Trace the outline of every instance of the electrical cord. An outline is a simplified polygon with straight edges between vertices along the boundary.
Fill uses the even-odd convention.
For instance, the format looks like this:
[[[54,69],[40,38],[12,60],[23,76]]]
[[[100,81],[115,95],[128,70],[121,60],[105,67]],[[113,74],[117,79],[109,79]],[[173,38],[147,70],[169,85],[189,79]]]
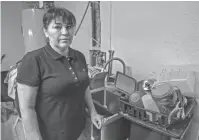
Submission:
[[[75,37],[77,34],[77,33],[79,30],[81,26],[86,14],[88,10],[89,4],[90,6],[90,0],[87,5],[86,9],[81,20],[79,25],[75,33]]]
[[[74,36],[76,36],[82,24],[86,14],[88,10],[89,4],[90,6],[91,1],[89,1],[87,5],[86,9],[84,13],[80,23],[76,31]],[[90,38],[95,41],[97,44],[101,46],[101,44],[96,40],[92,37]],[[99,4],[99,3],[92,1],[95,3]]]
[[[74,37],[76,37],[77,34],[82,24],[86,14],[88,10],[89,4],[90,6],[91,1],[89,1],[87,5],[86,9],[81,20],[79,25],[75,33]],[[101,45],[97,40],[92,37],[90,38],[97,43],[97,44],[101,46]],[[99,4],[99,3],[92,1],[95,3]]]

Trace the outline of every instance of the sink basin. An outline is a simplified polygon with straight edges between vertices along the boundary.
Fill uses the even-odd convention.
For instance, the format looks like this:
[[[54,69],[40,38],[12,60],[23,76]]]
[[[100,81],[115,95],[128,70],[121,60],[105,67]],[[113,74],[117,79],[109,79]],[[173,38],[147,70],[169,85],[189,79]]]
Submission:
[[[118,91],[117,93],[117,90],[112,87],[108,87],[104,88],[101,88],[101,89],[97,91],[92,93],[92,97],[95,105],[96,103],[99,106],[101,106],[106,109],[111,113],[114,114],[118,112],[119,112],[119,99],[120,95]]]
[[[119,110],[119,94],[111,88],[112,89],[105,88],[101,88],[94,91],[91,91],[91,93],[96,111],[100,114],[104,116],[104,122],[101,129],[99,130],[95,127],[92,124],[91,129],[91,140],[125,140],[129,137],[130,131],[130,122],[123,118],[122,117],[122,116],[117,113]]]

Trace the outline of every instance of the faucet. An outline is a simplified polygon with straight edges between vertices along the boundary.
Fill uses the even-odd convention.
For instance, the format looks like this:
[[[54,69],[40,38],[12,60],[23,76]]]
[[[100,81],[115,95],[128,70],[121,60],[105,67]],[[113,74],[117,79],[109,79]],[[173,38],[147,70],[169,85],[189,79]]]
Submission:
[[[109,59],[104,66],[103,70],[104,69],[105,70],[108,64],[110,65],[110,66],[108,70],[108,77],[107,75],[108,81],[111,74],[112,74],[112,62],[113,60],[117,60],[121,62],[123,66],[123,73],[126,74],[126,66],[125,62],[121,59],[117,57],[112,57],[114,58]],[[110,62],[111,64],[109,64]]]
[[[112,62],[113,60],[117,60],[121,62],[123,66],[123,73],[126,74],[126,65],[123,60],[117,57],[113,57],[109,59],[106,63],[103,68],[104,71],[109,63],[109,66],[108,70],[107,79],[106,77],[104,82],[106,82],[110,81],[110,76],[112,73]],[[104,105],[103,106],[108,109],[107,104],[107,96],[106,89],[105,87],[104,93],[103,97],[104,95]]]

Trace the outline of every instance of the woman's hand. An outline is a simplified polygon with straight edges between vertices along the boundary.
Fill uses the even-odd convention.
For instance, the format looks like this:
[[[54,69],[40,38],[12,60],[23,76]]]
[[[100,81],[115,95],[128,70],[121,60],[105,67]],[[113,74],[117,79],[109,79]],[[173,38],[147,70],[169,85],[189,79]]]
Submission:
[[[91,115],[91,120],[93,124],[94,124],[97,129],[101,129],[103,121],[103,116],[99,114],[96,112],[92,112]]]

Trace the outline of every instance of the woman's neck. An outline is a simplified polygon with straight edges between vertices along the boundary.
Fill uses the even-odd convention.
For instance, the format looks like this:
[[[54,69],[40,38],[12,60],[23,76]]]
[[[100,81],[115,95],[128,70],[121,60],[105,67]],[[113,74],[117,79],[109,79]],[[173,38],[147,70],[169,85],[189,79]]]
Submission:
[[[52,48],[58,53],[62,55],[67,57],[69,54],[69,47],[64,47],[66,48],[62,49],[56,46],[51,44],[52,43],[49,43]]]

